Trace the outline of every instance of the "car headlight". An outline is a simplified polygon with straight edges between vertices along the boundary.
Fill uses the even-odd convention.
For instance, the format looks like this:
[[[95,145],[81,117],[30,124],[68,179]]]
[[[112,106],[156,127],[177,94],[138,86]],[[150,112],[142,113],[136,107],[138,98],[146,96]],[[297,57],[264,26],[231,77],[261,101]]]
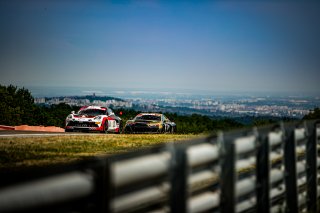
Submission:
[[[71,120],[73,117],[71,114],[67,116],[67,120]]]

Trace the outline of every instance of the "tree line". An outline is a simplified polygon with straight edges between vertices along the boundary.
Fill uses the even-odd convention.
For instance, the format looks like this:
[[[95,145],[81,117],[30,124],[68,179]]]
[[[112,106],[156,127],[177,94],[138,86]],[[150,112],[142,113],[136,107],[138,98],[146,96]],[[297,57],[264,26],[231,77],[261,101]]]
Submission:
[[[18,88],[12,85],[6,86],[0,85],[0,124],[13,126],[25,124],[30,125],[56,126],[63,127],[64,125],[64,120],[69,113],[73,110],[78,109],[65,104],[53,105],[49,107],[45,106],[41,106],[34,104],[34,99],[31,94],[30,91],[24,88]]]
[[[70,111],[78,111],[80,107],[69,106],[69,105],[63,103],[56,105],[47,106],[34,104],[34,99],[29,90],[11,85],[5,86],[0,85],[0,124],[13,126],[25,124],[30,125],[56,126],[64,128],[66,116],[72,112]],[[278,122],[279,119],[269,118],[251,118],[250,124],[241,122],[235,119],[227,118],[210,118],[212,117],[197,114],[187,115],[179,115],[176,113],[164,113],[168,118],[177,124],[177,133],[191,133],[196,134],[221,130],[227,130],[249,126],[255,125],[259,126]],[[120,116],[124,123],[128,120],[133,118],[140,112],[132,109],[115,109],[114,112]],[[320,119],[320,109],[317,108],[304,117],[304,119]]]

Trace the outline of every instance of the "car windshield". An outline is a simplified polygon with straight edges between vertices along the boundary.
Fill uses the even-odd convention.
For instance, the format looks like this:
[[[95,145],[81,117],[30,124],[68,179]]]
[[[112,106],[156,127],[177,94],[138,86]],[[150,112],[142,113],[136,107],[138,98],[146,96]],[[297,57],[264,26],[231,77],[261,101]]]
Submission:
[[[161,117],[158,115],[140,115],[136,116],[134,120],[150,120],[157,121],[161,121]]]
[[[93,116],[102,115],[106,114],[106,110],[94,109],[84,109],[86,110],[81,110],[77,113],[80,115],[84,115]]]

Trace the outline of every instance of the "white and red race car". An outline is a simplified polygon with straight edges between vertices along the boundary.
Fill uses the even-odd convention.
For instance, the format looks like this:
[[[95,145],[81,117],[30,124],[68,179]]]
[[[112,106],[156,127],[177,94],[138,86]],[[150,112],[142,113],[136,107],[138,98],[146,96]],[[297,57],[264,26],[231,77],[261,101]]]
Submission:
[[[113,111],[109,108],[97,106],[83,106],[76,114],[74,111],[69,114],[66,119],[65,124],[65,132],[71,132],[75,130],[82,131],[99,131],[103,133],[107,133],[111,132],[116,133],[120,133],[122,129],[122,123],[121,118],[115,115]]]

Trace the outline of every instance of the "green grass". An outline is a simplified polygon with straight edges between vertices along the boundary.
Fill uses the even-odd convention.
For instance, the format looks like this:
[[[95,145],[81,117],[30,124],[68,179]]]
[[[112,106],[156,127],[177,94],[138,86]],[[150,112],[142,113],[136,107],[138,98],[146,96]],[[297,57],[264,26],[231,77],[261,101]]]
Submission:
[[[195,135],[185,134],[181,135],[177,134],[165,134],[161,135],[157,134],[153,134],[111,135],[112,134],[106,135],[96,134],[98,135],[83,135],[79,136],[73,135],[43,137],[11,138],[0,138],[0,170],[25,168],[31,166],[44,166],[61,163],[66,163],[83,159],[90,156],[109,155],[130,151],[153,146],[154,145],[169,142],[174,142],[196,138],[200,136]]]

